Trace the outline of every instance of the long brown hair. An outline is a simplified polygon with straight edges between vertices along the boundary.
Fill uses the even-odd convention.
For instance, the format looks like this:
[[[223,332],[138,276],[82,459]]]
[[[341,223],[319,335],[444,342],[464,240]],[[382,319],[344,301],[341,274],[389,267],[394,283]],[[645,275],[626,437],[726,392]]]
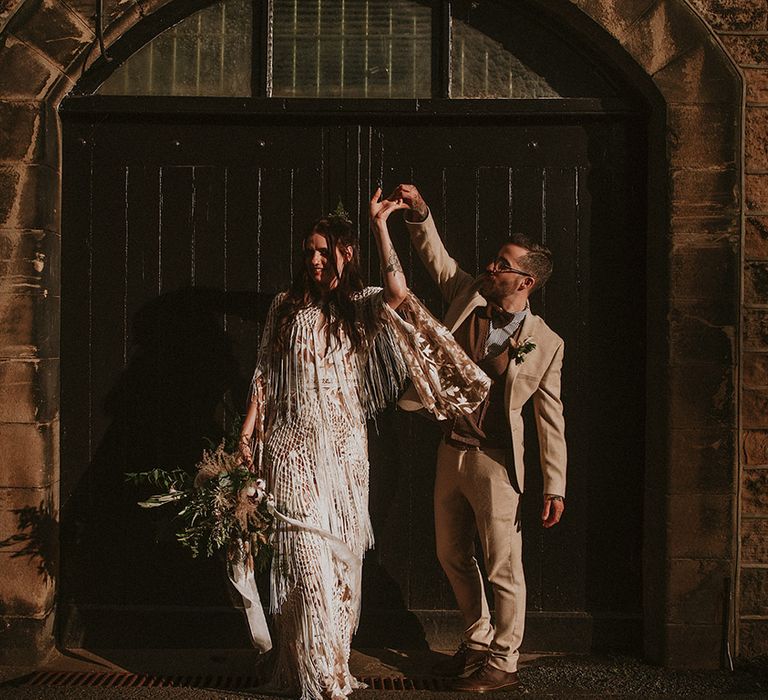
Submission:
[[[302,244],[302,256],[298,263],[294,281],[285,297],[276,310],[278,335],[275,351],[282,354],[288,345],[292,322],[299,310],[315,303],[323,303],[323,311],[328,321],[327,328],[329,341],[332,335],[338,343],[340,327],[344,330],[355,351],[361,349],[370,330],[356,322],[355,306],[352,300],[353,295],[365,287],[360,271],[358,237],[351,222],[340,216],[331,215],[315,221]],[[316,232],[326,239],[329,252],[329,261],[337,276],[338,282],[324,301],[319,287],[309,275],[304,257],[304,246],[306,239]],[[336,265],[336,251],[352,248],[352,256],[345,264],[340,275]],[[331,304],[335,307],[333,317],[330,313]]]

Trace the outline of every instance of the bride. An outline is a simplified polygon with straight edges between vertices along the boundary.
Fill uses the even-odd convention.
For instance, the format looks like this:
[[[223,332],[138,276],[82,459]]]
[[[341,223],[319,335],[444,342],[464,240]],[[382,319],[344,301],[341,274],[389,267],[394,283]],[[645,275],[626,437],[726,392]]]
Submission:
[[[352,224],[343,216],[328,216],[317,221],[303,242],[303,265],[290,290],[276,295],[267,317],[240,442],[243,458],[265,477],[279,513],[286,516],[278,527],[270,576],[271,612],[275,615],[278,643],[273,682],[306,700],[323,698],[342,699],[361,686],[349,672],[350,643],[360,614],[360,571],[364,552],[374,544],[368,509],[369,465],[367,455],[366,419],[395,398],[407,375],[413,382],[426,406],[439,418],[473,410],[486,394],[490,382],[410,292],[388,232],[387,219],[395,211],[408,208],[401,200],[381,199],[380,187],[370,201],[370,222],[382,264],[383,288],[365,286],[360,273],[358,243]]]

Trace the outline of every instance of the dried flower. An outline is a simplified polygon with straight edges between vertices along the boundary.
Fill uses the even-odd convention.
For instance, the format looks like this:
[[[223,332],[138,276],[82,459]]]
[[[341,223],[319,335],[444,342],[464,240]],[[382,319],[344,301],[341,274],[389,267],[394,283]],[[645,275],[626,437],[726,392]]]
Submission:
[[[153,495],[138,504],[144,508],[151,508],[171,503],[177,503],[177,516],[181,524],[175,535],[179,542],[190,549],[194,558],[203,554],[209,557],[222,549],[231,563],[245,563],[247,568],[261,570],[267,567],[271,558],[274,529],[274,519],[269,506],[275,500],[266,491],[266,482],[256,477],[242,462],[239,455],[227,452],[222,442],[215,450],[205,450],[194,477],[183,470],[168,471],[159,469],[141,473],[128,474],[126,479],[138,485],[145,484],[162,488],[165,492]]]

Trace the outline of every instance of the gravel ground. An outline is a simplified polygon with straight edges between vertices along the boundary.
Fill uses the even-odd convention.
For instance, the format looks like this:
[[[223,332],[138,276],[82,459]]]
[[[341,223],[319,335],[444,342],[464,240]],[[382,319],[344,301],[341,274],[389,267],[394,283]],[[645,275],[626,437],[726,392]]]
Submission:
[[[495,698],[529,697],[534,698],[705,698],[723,696],[768,699],[768,659],[764,658],[738,666],[735,671],[684,671],[659,668],[630,657],[594,656],[585,657],[563,656],[547,656],[530,661],[519,673],[524,687],[516,692],[494,693]],[[14,687],[14,674],[6,674],[7,684],[0,684],[0,698],[17,698],[21,700],[86,700],[128,698],[153,700],[212,699],[221,700],[266,699],[274,696],[252,691],[220,691],[209,689],[171,688],[104,688]],[[449,700],[453,698],[477,698],[475,694],[431,691],[392,691],[366,690],[356,692],[352,698],[402,700],[404,696],[414,700]]]
[[[738,695],[768,698],[768,663],[764,660],[740,666],[734,671],[689,671],[668,669],[650,665],[631,657],[542,657],[525,668],[520,674],[527,689],[524,694],[561,697],[592,695],[599,697],[633,697],[644,698],[664,696],[675,697],[704,697],[722,695]]]

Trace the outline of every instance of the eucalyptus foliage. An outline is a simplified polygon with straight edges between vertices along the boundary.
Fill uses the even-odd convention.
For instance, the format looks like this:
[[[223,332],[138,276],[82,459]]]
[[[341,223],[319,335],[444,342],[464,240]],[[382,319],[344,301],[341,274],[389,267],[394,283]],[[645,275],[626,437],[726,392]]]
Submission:
[[[176,530],[176,539],[191,551],[193,557],[210,556],[222,551],[232,564],[244,563],[258,571],[265,569],[271,560],[274,519],[269,506],[269,498],[264,489],[264,483],[243,464],[240,457],[227,451],[223,442],[214,450],[205,450],[195,476],[181,469],[170,470],[156,469],[144,472],[126,474],[126,481],[138,486],[147,485],[162,490],[138,503],[142,508],[153,508],[173,504],[179,524]]]

